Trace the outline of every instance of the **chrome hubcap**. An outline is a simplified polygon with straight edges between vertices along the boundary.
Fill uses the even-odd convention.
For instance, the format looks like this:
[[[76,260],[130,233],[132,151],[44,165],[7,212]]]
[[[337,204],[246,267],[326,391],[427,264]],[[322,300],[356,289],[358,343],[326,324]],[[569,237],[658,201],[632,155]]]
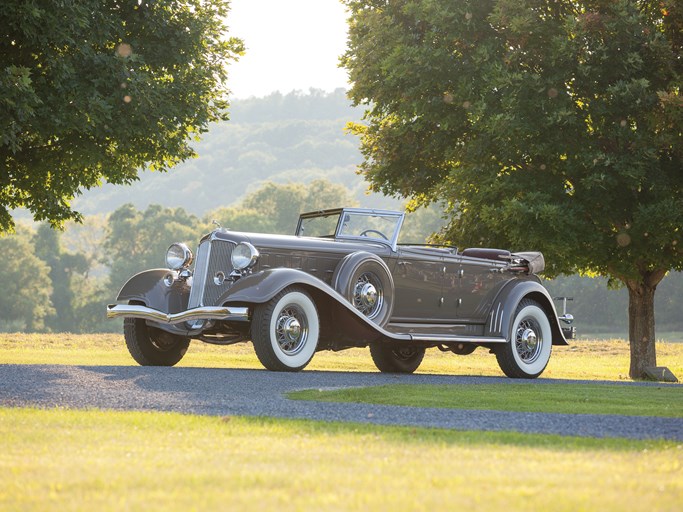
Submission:
[[[358,279],[355,285],[353,295],[353,304],[356,309],[369,318],[375,317],[380,311],[383,305],[383,295],[380,283],[375,275],[370,273],[363,273]]]
[[[531,329],[525,329],[522,335],[522,340],[525,346],[531,351],[535,350],[538,343],[538,340],[535,332]]]
[[[288,318],[284,323],[284,327],[283,329],[285,337],[290,341],[294,341],[298,340],[301,334],[301,326],[299,322],[296,318]]]
[[[377,301],[378,296],[376,288],[370,283],[365,283],[362,287],[359,293],[361,302],[365,307],[370,308],[374,307]]]

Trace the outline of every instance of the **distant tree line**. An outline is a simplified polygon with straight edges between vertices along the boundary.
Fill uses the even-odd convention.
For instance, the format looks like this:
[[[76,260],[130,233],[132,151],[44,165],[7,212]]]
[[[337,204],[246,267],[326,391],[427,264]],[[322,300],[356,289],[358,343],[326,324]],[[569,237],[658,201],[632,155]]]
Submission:
[[[163,267],[166,249],[172,242],[181,241],[195,248],[201,235],[214,228],[213,220],[227,228],[241,231],[292,234],[299,212],[342,205],[351,206],[358,204],[347,187],[324,180],[315,180],[309,185],[267,183],[234,206],[215,209],[200,217],[189,213],[185,209],[151,205],[141,211],[131,204],[124,204],[107,217],[100,215],[87,217],[82,224],[71,224],[61,233],[42,223],[33,228],[19,224],[16,234],[0,238],[0,251],[5,259],[0,278],[0,331],[53,332],[119,332],[119,322],[105,320],[105,304],[113,302],[119,289],[130,276],[145,269]],[[569,304],[580,330],[594,332],[625,332],[627,324],[626,306],[628,298],[624,290],[610,291],[605,280],[568,276],[545,283],[554,296],[572,296],[576,299]],[[662,331],[683,331],[683,325],[677,307],[683,299],[683,274],[675,273],[663,283],[658,299],[658,322]],[[444,223],[439,208],[424,209],[408,214],[400,242],[426,243],[432,233],[439,231]]]
[[[136,208],[144,209],[152,202],[183,208],[190,213],[202,216],[208,211],[225,206],[236,206],[244,196],[266,183],[310,182],[316,179],[323,179],[344,185],[352,191],[354,198],[362,204],[372,203],[372,207],[385,207],[396,202],[379,194],[367,195],[367,186],[355,171],[361,158],[356,138],[343,130],[347,123],[360,120],[362,112],[351,107],[342,89],[329,93],[313,90],[306,94],[292,93],[284,95],[275,92],[267,97],[233,101],[230,106],[230,121],[212,124],[210,130],[193,147],[198,157],[179,164],[169,173],[143,172],[133,187],[123,187],[105,184],[102,188],[89,190],[74,201],[74,207],[86,215],[109,213],[124,203],[131,202]]]

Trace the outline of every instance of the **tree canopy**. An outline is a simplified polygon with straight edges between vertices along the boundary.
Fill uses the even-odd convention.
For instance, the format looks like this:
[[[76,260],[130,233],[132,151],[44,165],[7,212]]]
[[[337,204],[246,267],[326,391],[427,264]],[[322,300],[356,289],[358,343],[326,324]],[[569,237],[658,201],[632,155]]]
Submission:
[[[50,274],[50,269],[46,263],[36,256],[30,235],[25,229],[21,228],[12,236],[0,237],[0,249],[5,259],[0,277],[0,329],[7,331],[30,331],[43,329],[45,319],[56,312],[51,301],[52,288]]]
[[[0,13],[0,212],[0,232],[13,229],[12,208],[26,207],[37,220],[48,220],[53,226],[80,215],[69,206],[72,199],[83,190],[100,185],[104,180],[116,184],[131,183],[143,167],[163,171],[194,154],[188,142],[206,130],[210,122],[227,119],[227,64],[244,52],[241,40],[226,37],[229,0],[90,0],[40,1],[6,0]]]
[[[656,365],[654,346],[654,291],[669,269],[683,269],[683,8],[678,1],[594,0],[488,0],[457,2],[446,0],[344,0],[351,12],[349,46],[342,60],[353,84],[350,94],[356,104],[367,104],[366,123],[356,125],[365,159],[361,169],[373,189],[427,203],[437,200],[449,201],[450,223],[444,237],[460,245],[488,245],[541,250],[546,254],[549,276],[579,271],[609,277],[628,286],[632,377],[642,377],[644,367]]]

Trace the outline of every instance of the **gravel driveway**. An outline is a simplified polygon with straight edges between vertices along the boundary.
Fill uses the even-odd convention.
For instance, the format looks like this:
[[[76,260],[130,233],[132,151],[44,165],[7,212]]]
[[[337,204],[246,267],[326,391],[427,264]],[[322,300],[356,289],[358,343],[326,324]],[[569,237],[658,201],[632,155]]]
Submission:
[[[683,418],[668,418],[530,413],[422,408],[360,404],[340,404],[288,400],[283,393],[294,390],[394,384],[486,384],[503,382],[513,386],[520,382],[504,378],[431,375],[395,375],[369,373],[304,371],[299,373],[277,373],[260,370],[107,366],[0,365],[0,405],[54,407],[170,411],[209,415],[261,416],[431,427],[465,430],[510,431],[596,437],[661,438],[683,441]],[[538,379],[532,382],[539,386],[568,381]],[[610,383],[627,386],[648,384]]]

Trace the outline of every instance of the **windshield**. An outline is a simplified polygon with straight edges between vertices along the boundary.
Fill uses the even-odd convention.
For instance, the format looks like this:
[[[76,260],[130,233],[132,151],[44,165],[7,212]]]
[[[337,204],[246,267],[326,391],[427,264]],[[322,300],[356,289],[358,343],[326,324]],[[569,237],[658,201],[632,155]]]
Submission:
[[[339,232],[339,236],[362,237],[380,239],[391,242],[397,229],[400,217],[361,213],[345,213]]]
[[[332,210],[303,214],[300,219],[297,231],[297,236],[309,236],[313,237],[367,239],[386,242],[391,246],[395,246],[404,215],[398,212],[356,209],[345,209],[343,210]]]
[[[336,214],[326,215],[307,218],[301,218],[297,235],[301,236],[320,237],[334,237],[339,217],[339,213]]]

